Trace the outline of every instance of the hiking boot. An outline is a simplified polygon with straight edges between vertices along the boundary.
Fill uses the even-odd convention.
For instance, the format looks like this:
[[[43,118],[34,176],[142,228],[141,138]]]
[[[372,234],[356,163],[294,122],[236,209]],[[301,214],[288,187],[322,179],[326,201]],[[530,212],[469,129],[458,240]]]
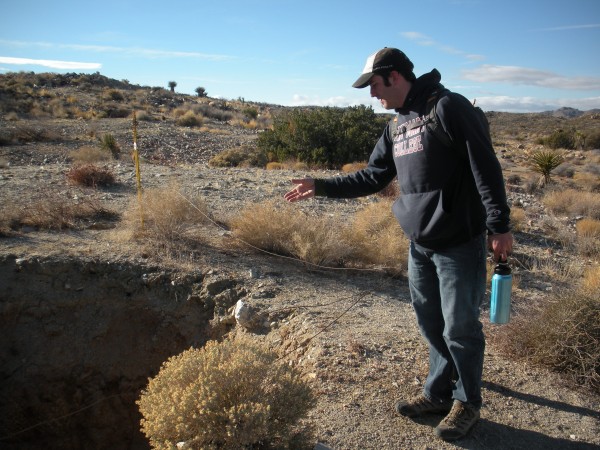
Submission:
[[[479,419],[480,415],[479,409],[456,400],[454,403],[450,412],[440,423],[435,429],[435,432],[437,436],[446,441],[453,441],[465,437]]]
[[[446,414],[452,409],[452,400],[442,401],[444,402],[432,401],[422,394],[407,401],[400,401],[395,405],[395,409],[398,414],[408,417],[415,417],[427,414]]]

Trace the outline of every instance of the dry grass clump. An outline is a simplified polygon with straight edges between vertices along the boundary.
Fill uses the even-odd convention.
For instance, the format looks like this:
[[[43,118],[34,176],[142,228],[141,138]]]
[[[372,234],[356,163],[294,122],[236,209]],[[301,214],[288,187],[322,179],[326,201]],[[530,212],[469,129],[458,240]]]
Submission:
[[[576,223],[577,237],[577,247],[582,255],[593,256],[600,256],[600,220],[590,219],[585,219],[585,218]]]
[[[137,197],[132,198],[130,205],[123,217],[123,223],[125,228],[131,231],[132,237],[144,237],[152,239],[158,242],[167,242],[191,237],[190,234],[195,228],[209,220],[207,209],[203,199],[198,196],[181,194],[177,186],[173,185],[166,188],[157,188],[145,190],[142,195],[142,203],[140,204]]]
[[[574,182],[584,190],[589,192],[593,192],[600,193],[600,175],[596,173],[584,172],[576,172],[573,177]]]
[[[93,164],[85,164],[81,165],[77,165],[73,167],[67,172],[66,177],[72,184],[90,187],[109,186],[115,184],[116,180],[114,175],[108,167],[100,167]]]
[[[312,264],[323,265],[339,265],[349,256],[350,250],[341,237],[338,226],[330,219],[319,217],[311,217],[293,206],[281,201],[268,201],[247,206],[238,216],[231,220],[230,224],[235,237],[242,242],[266,251],[289,256],[297,257]]]
[[[85,146],[76,150],[71,153],[71,157],[76,164],[88,164],[102,162],[106,162],[112,160],[112,155],[108,152],[101,148]]]
[[[210,341],[201,349],[192,348],[168,359],[162,366],[158,374],[150,380],[137,403],[142,414],[141,429],[154,449],[186,448],[199,449],[290,448],[300,439],[297,424],[315,404],[315,397],[309,385],[302,378],[300,372],[287,365],[277,361],[277,355],[262,344],[255,342],[245,334],[233,339],[228,339],[221,343]]]
[[[526,215],[524,209],[517,207],[511,207],[511,211],[510,216],[511,226],[513,231],[524,231],[526,224]]]
[[[180,126],[187,127],[198,127],[202,126],[204,120],[202,116],[197,114],[190,110],[186,112],[176,120],[176,124]]]
[[[311,216],[294,206],[278,201],[270,201],[247,206],[230,224],[235,237],[240,241],[262,250],[278,254],[295,257],[312,264],[324,266],[344,266],[349,267],[380,266],[393,273],[398,273],[406,267],[408,242],[391,212],[391,202],[385,200],[368,206],[358,213],[349,225],[340,225],[341,219],[333,217],[319,217]]]
[[[598,265],[593,267],[589,268],[584,272],[582,284],[582,289],[591,294],[597,296],[600,291],[600,265]]]
[[[356,213],[349,227],[343,230],[345,238],[350,244],[354,251],[352,257],[356,261],[365,264],[372,264],[383,267],[394,273],[399,273],[407,267],[408,241],[391,211],[392,201],[386,199],[370,204]]]
[[[545,206],[549,208],[555,215],[580,215],[594,219],[600,219],[600,193],[584,192],[573,189],[567,189],[565,190],[558,190],[547,193],[542,200]]]
[[[497,341],[503,351],[509,355],[524,358],[534,363],[560,373],[580,385],[586,386],[600,393],[600,299],[596,292],[580,289],[557,295],[542,305],[535,311],[531,311],[518,317],[502,329],[501,335],[497,337]]]
[[[13,230],[17,231],[24,227],[28,227],[36,229],[51,230],[78,229],[83,225],[103,221],[113,221],[118,218],[118,214],[104,207],[97,202],[92,200],[78,201],[48,192],[41,198],[33,200],[25,200],[18,204],[13,203],[7,204],[0,211],[0,235],[9,235]]]

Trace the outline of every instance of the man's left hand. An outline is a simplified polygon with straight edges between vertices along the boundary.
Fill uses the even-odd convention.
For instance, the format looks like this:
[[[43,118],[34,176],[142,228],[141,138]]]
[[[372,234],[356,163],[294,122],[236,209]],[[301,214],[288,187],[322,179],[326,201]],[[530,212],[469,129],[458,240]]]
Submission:
[[[488,247],[493,253],[494,261],[506,261],[508,257],[512,254],[513,241],[513,237],[511,232],[506,232],[508,233],[488,235]]]

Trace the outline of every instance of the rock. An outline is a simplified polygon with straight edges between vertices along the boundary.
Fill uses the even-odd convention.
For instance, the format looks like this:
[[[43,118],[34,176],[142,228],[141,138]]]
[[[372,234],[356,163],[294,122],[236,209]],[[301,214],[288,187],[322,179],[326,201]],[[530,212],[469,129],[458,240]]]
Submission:
[[[253,329],[259,321],[259,317],[257,311],[250,305],[242,300],[238,300],[235,307],[234,312],[234,316],[238,324],[242,327],[249,330]]]

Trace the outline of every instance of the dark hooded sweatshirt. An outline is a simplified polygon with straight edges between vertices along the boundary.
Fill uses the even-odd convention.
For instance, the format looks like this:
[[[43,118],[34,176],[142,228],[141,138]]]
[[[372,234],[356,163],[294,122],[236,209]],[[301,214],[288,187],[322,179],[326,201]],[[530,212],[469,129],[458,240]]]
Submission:
[[[466,242],[487,229],[489,234],[501,234],[509,231],[509,209],[500,165],[493,149],[488,129],[469,101],[459,94],[450,92],[440,97],[436,109],[439,122],[454,144],[450,147],[444,144],[425,126],[410,127],[417,121],[426,121],[427,100],[433,92],[443,90],[440,73],[434,69],[414,82],[402,108],[397,109],[397,132],[392,136],[395,127],[388,124],[373,151],[366,168],[350,175],[316,180],[316,195],[338,198],[351,198],[373,194],[384,188],[397,176],[402,193],[393,206],[393,211],[407,237],[426,249],[439,250]]]

